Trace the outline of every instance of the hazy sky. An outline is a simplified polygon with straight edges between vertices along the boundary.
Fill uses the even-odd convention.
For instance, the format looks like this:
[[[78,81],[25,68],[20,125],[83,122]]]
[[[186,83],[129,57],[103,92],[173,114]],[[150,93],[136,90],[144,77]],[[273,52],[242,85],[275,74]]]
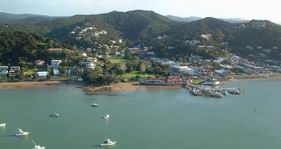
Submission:
[[[68,16],[76,14],[94,14],[108,12],[115,10],[122,11],[134,10],[135,9],[152,10],[158,13],[165,15],[170,14],[184,17],[191,16],[207,17],[232,18],[259,19],[266,19],[271,20],[277,22],[281,22],[281,10],[280,8],[281,4],[281,0],[0,0],[0,12],[19,13],[23,13],[42,14],[56,16]]]

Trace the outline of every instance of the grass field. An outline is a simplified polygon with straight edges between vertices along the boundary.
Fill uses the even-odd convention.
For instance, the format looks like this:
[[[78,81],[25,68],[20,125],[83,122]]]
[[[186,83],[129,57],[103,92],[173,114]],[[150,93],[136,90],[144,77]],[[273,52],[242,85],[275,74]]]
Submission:
[[[111,57],[113,58],[108,58],[109,61],[113,64],[120,64],[125,63],[130,61],[120,57]]]
[[[133,78],[137,76],[140,76],[142,78],[152,77],[156,77],[156,76],[152,74],[148,74],[137,71],[132,71],[134,72],[127,73],[122,75],[123,78],[128,79]]]
[[[24,76],[31,75],[35,74],[37,71],[37,69],[28,69],[23,71],[25,72],[24,73],[23,72]]]
[[[192,79],[192,84],[199,84],[204,80],[200,79],[194,79],[193,81]]]

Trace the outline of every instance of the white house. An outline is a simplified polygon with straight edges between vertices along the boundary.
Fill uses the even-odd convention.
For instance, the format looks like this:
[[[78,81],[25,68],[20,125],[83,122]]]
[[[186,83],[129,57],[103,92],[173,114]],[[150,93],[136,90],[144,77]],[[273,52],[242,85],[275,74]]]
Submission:
[[[201,34],[201,38],[203,38],[208,40],[213,36],[210,34]]]
[[[95,69],[96,64],[94,63],[89,62],[89,63],[84,64],[86,65],[86,68],[91,69]]]
[[[224,69],[232,69],[233,67],[229,65],[226,65],[220,64],[220,67]]]
[[[88,69],[95,69],[97,61],[97,58],[89,57],[87,57],[84,61],[80,62],[80,63],[86,67]]]
[[[60,60],[51,60],[51,67],[56,68],[60,67],[60,64],[63,62]]]
[[[37,74],[38,77],[47,77],[49,73],[46,71],[38,71]]]
[[[187,66],[174,66],[171,68],[171,72],[172,74],[176,74],[180,73],[194,75],[195,73],[194,69],[191,68]]]
[[[14,77],[20,73],[20,66],[11,66],[9,71],[9,75],[10,77]]]
[[[56,76],[60,75],[60,72],[58,68],[54,68],[53,71],[54,76]]]
[[[226,59],[222,57],[218,57],[217,59],[212,62],[219,63],[220,64],[221,63]]]

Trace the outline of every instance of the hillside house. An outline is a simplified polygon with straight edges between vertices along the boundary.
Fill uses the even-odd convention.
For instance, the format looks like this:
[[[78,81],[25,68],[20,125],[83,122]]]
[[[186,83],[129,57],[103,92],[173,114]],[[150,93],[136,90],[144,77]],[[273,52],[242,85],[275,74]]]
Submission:
[[[53,68],[57,68],[61,66],[59,65],[63,62],[60,60],[51,60],[51,67]]]
[[[8,71],[9,77],[15,77],[19,75],[20,73],[20,69],[21,71],[20,66],[11,66],[9,72]]]
[[[209,40],[212,36],[211,34],[201,34],[200,36],[201,38]]]
[[[172,66],[170,72],[172,75],[180,74],[185,75],[195,75],[195,70],[187,66]]]
[[[8,73],[8,66],[0,66],[0,76],[6,76]]]
[[[81,54],[83,57],[87,57],[87,53],[83,53]]]
[[[47,77],[49,74],[49,72],[45,71],[39,71],[36,73],[37,77],[43,78],[47,78]]]
[[[53,75],[55,76],[59,76],[60,74],[59,68],[53,68]]]
[[[64,50],[61,48],[48,48],[50,49],[46,49],[46,51],[51,52],[62,52]]]
[[[45,61],[43,60],[36,60],[35,63],[35,65],[40,66],[44,65],[45,63]]]
[[[85,66],[85,68],[90,69],[95,69],[97,61],[97,58],[89,57],[87,58],[81,62],[80,63],[80,64]]]

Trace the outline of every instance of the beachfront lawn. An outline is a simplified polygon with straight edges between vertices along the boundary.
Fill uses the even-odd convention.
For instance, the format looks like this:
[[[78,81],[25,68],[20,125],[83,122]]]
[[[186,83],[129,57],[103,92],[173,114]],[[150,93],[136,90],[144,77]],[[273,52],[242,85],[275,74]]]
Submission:
[[[130,61],[128,60],[127,60],[121,57],[112,57],[107,59],[113,64],[120,64],[125,63]]]
[[[67,76],[51,76],[50,79],[52,81],[66,81],[71,79],[71,77]]]
[[[37,69],[33,68],[35,69],[28,69],[24,70],[23,75],[25,76],[29,76],[35,74],[37,71]]]
[[[192,82],[192,84],[197,84],[197,85],[203,82],[203,80],[201,79],[193,79]]]
[[[134,71],[132,72],[123,74],[122,77],[122,78],[126,79],[135,78],[137,76],[139,76],[141,78],[156,77],[155,75],[151,74],[143,73],[138,71]]]

